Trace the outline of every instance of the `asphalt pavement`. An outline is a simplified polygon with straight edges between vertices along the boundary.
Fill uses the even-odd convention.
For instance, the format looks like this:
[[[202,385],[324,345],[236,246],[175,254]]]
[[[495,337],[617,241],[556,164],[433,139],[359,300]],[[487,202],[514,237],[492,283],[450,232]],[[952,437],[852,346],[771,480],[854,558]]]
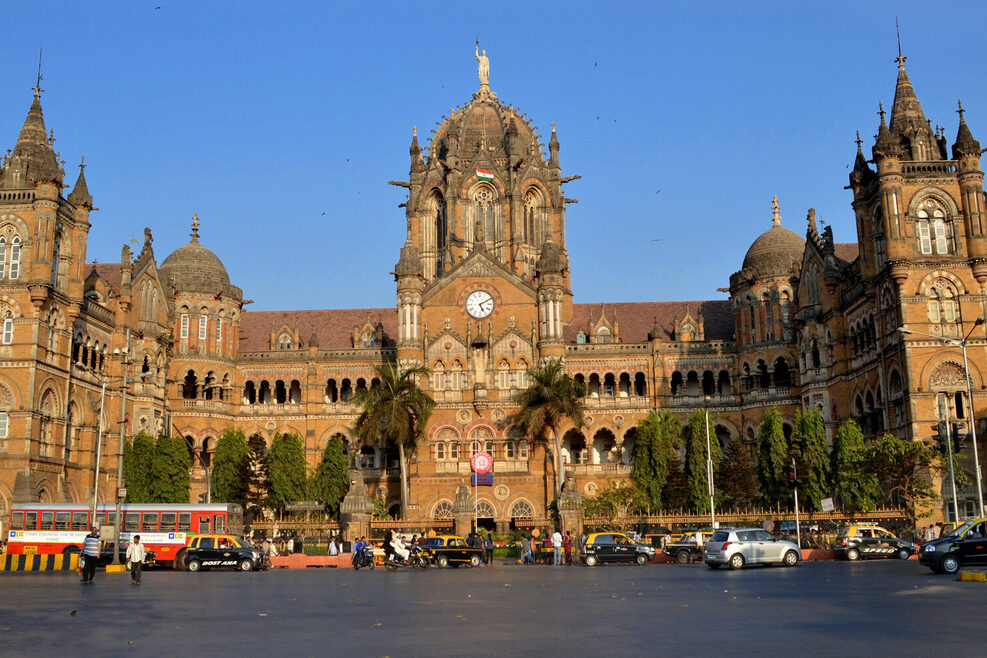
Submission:
[[[860,655],[969,653],[970,646],[982,646],[987,634],[983,622],[987,591],[982,584],[958,582],[952,577],[935,575],[914,561],[887,560],[863,562],[811,562],[792,568],[770,567],[713,571],[701,565],[570,567],[497,565],[475,568],[386,571],[319,569],[246,573],[145,570],[142,587],[131,586],[129,576],[98,573],[94,585],[81,585],[75,573],[0,573],[0,646],[5,655],[143,656],[216,655],[324,656],[335,652],[364,656],[567,654],[621,656],[638,654],[759,656],[768,655]]]

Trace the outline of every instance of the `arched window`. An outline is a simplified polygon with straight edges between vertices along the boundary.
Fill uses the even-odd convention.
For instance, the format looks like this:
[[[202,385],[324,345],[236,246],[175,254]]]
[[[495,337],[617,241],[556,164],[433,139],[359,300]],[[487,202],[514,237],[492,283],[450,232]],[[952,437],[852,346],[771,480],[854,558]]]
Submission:
[[[474,226],[467,227],[469,231],[475,231],[475,224],[479,223],[482,228],[485,244],[492,245],[497,241],[499,236],[496,218],[495,197],[494,189],[490,186],[485,184],[480,184],[474,188],[472,194],[473,206],[475,214],[474,219]],[[477,236],[473,235],[473,240],[476,241]]]
[[[187,339],[189,336],[189,313],[183,312],[180,319],[180,337],[183,339]]]
[[[440,195],[434,195],[432,202],[432,210],[434,214],[435,240],[436,249],[441,250],[445,249],[447,244],[447,226],[446,207],[444,201]]]
[[[51,283],[53,287],[58,288],[58,281],[60,257],[60,249],[62,237],[61,231],[56,231],[53,242],[52,268],[51,277]]]
[[[8,438],[9,420],[8,412],[2,411],[0,414],[0,441],[4,441]]]
[[[199,316],[198,325],[198,337],[199,341],[205,341],[207,337],[208,325],[208,316],[206,315],[207,309],[203,309]]]
[[[6,257],[7,243],[6,238],[0,236],[0,279],[4,279],[6,276]]]
[[[609,327],[603,326],[598,328],[596,332],[597,343],[605,344],[609,344],[613,342],[612,334]]]
[[[534,245],[538,244],[538,219],[539,209],[541,205],[540,200],[540,196],[535,190],[530,190],[525,194],[524,205],[524,212],[522,232],[522,238],[525,243],[530,245]]]
[[[21,241],[19,237],[15,236],[11,242],[10,273],[10,279],[16,279],[19,277],[20,265],[20,249]]]
[[[781,292],[780,307],[781,317],[783,326],[788,326],[790,321],[790,310],[791,302],[789,293],[786,291]]]
[[[925,209],[921,209],[917,212],[916,231],[919,249],[922,254],[934,254],[942,255],[955,253],[953,225],[940,208],[932,208],[931,212]]]
[[[4,316],[2,335],[2,342],[5,346],[11,344],[13,340],[13,320],[11,312],[7,311]]]
[[[927,293],[929,298],[928,305],[928,315],[930,324],[937,325],[941,333],[946,334],[956,333],[956,328],[960,320],[957,299],[957,294],[954,288],[944,279],[938,279],[929,289]]]
[[[280,334],[277,341],[278,349],[283,350],[288,350],[292,349],[292,340],[291,335],[286,332]]]
[[[764,311],[765,335],[765,340],[773,340],[773,328],[772,311],[770,297],[768,293],[764,293],[762,296],[762,303]]]
[[[531,505],[527,502],[522,500],[515,503],[512,507],[510,515],[512,518],[525,519],[531,519],[534,515]]]
[[[438,519],[449,519],[453,518],[453,504],[448,501],[440,501],[433,510],[433,518]]]
[[[361,346],[365,348],[372,348],[377,346],[377,336],[376,332],[368,331],[362,335],[361,340]]]

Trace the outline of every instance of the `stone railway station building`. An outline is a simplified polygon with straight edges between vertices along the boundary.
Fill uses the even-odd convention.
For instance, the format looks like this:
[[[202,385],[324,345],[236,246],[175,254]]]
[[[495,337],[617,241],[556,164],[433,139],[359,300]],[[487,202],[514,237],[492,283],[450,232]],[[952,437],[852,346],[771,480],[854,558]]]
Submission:
[[[979,147],[961,113],[953,145],[925,116],[900,57],[889,122],[883,112],[869,159],[859,142],[849,184],[857,235],[852,243],[835,243],[831,228],[819,230],[812,209],[800,234],[783,227],[778,201],[729,282],[729,299],[682,302],[575,304],[566,245],[566,183],[555,126],[546,145],[522,112],[500,101],[485,81],[467,103],[450,111],[424,149],[413,136],[408,180],[391,182],[407,189],[407,239],[395,248],[396,304],[390,308],[260,312],[245,311],[243,296],[218,257],[201,242],[196,217],[189,242],[158,262],[149,228],[139,254],[124,245],[119,264],[87,263],[86,246],[94,200],[87,188],[83,164],[67,196],[64,166],[45,127],[39,89],[0,172],[0,506],[35,500],[91,501],[99,425],[104,439],[97,496],[112,501],[119,433],[176,431],[188,438],[194,457],[192,500],[205,488],[205,471],[220,433],[232,425],[269,442],[276,431],[300,435],[313,467],[331,436],[351,437],[354,392],[374,384],[373,366],[425,364],[432,373],[426,385],[438,406],[410,464],[410,518],[450,518],[457,489],[470,476],[469,457],[480,448],[494,455],[493,484],[478,488],[480,525],[505,529],[520,519],[544,517],[553,495],[553,461],[546,444],[522,435],[510,424],[512,395],[526,386],[526,370],[550,358],[563,358],[566,370],[587,385],[585,428],[561,428],[563,456],[581,493],[590,496],[614,478],[628,478],[637,422],[654,409],[671,409],[686,423],[689,414],[708,408],[717,441],[752,441],[766,411],[776,406],[789,423],[799,408],[821,410],[831,434],[843,419],[856,418],[869,436],[885,432],[928,441],[940,401],[949,401],[952,416],[970,417],[960,349],[896,331],[899,326],[931,335],[962,338],[983,312],[987,279],[987,214]],[[396,509],[399,495],[396,449],[348,444],[357,453],[367,494]],[[974,407],[987,415],[987,334],[978,326],[969,343]],[[963,489],[960,514],[973,514],[976,489]]]

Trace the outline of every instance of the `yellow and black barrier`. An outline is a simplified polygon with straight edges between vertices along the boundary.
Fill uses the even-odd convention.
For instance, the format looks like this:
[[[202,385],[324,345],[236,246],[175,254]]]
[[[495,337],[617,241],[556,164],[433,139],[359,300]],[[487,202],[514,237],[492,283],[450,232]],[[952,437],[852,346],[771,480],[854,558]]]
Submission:
[[[55,554],[39,555],[19,554],[13,555],[4,553],[0,558],[0,571],[72,571],[79,568],[79,554]]]

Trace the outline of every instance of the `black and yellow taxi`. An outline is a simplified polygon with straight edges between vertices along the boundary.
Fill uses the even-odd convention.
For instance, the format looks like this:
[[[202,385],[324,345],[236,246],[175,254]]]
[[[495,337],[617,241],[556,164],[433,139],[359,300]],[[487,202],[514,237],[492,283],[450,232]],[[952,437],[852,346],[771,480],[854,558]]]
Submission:
[[[482,548],[474,548],[469,546],[465,538],[454,535],[439,535],[425,539],[424,551],[432,563],[441,568],[446,568],[450,566],[466,565],[472,567],[481,565],[483,554]]]
[[[619,532],[599,532],[589,534],[581,549],[581,561],[588,566],[595,566],[602,563],[614,563],[625,562],[643,565],[655,558],[655,549],[651,546],[636,542],[626,535]]]
[[[923,545],[919,554],[920,563],[937,573],[955,574],[962,566],[987,566],[987,518],[978,518],[969,520],[939,539],[928,542]]]
[[[849,526],[839,533],[834,548],[836,557],[853,561],[866,558],[891,557],[905,560],[915,553],[917,548],[913,542],[898,537],[881,526],[872,524],[859,524]]]
[[[231,568],[241,571],[250,571],[269,567],[267,558],[260,549],[240,538],[231,535],[219,534],[200,534],[191,538],[184,553],[185,567],[188,571],[196,572],[203,569],[220,568]]]

